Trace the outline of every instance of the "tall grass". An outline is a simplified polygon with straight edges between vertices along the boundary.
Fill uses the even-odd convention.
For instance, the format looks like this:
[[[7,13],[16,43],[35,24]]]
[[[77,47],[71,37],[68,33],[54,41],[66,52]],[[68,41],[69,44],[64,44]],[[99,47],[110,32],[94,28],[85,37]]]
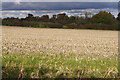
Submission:
[[[2,70],[3,76],[3,78],[117,78],[118,76],[118,67],[117,56],[109,57],[105,57],[105,58],[100,56],[88,55],[80,55],[72,53],[68,54],[64,54],[50,53],[28,53],[22,54],[24,53],[16,54],[10,54],[4,53],[2,58],[3,62],[2,67],[3,65],[3,72]]]

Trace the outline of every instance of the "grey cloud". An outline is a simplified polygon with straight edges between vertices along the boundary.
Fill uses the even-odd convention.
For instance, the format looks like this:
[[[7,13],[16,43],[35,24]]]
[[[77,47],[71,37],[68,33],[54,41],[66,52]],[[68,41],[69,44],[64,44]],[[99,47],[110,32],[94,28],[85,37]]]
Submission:
[[[96,9],[103,8],[117,8],[118,7],[118,3],[114,2],[22,2],[19,4],[18,5],[12,2],[3,2],[2,7],[3,10],[65,10],[69,9],[67,10],[72,9],[83,9],[92,8]]]
[[[120,0],[1,0],[4,2],[13,2],[17,1],[26,2],[118,2]]]
[[[51,11],[45,10],[36,11],[32,10],[23,10],[25,11],[20,10],[16,11],[17,10],[9,11],[2,11],[3,16],[2,14],[2,16],[3,18],[8,17],[20,17],[18,18],[26,17],[28,13],[31,13],[35,16],[39,16],[46,15],[46,14],[50,16],[50,18],[53,14],[64,13],[65,13],[70,16],[73,15],[77,15],[78,17],[81,13],[83,16],[85,12],[90,12],[90,10],[92,14],[99,13],[97,12],[102,11],[107,10],[105,11],[110,12],[116,17],[118,13],[118,10],[116,9],[104,8],[106,9],[86,9],[72,10],[49,10]]]

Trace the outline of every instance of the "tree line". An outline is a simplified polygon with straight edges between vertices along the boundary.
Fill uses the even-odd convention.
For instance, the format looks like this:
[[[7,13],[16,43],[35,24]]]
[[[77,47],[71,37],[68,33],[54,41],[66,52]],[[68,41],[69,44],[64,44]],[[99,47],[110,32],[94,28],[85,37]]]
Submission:
[[[77,16],[69,16],[65,13],[61,13],[56,15],[54,15],[50,18],[48,15],[44,15],[40,17],[41,16],[34,16],[33,14],[29,14],[24,18],[15,18],[13,17],[9,18],[9,17],[2,19],[2,25],[11,26],[17,26],[28,27],[43,28],[58,28],[73,29],[95,29],[110,30],[120,30],[119,28],[120,24],[120,12],[117,17],[116,19],[111,13],[104,11],[100,11],[100,12],[92,16],[90,12],[86,12],[85,15],[85,17]]]

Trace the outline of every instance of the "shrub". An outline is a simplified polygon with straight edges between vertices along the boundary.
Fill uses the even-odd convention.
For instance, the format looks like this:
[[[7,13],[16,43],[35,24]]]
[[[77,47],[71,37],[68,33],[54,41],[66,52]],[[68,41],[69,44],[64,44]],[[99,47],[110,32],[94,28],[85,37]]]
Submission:
[[[49,28],[62,28],[63,25],[59,23],[48,23],[45,25]]]
[[[88,24],[81,26],[80,27],[80,28],[87,29],[94,29],[107,30],[117,30],[118,29],[117,25],[110,25],[104,24],[98,23],[100,24],[97,23],[93,23],[95,24]]]
[[[70,29],[75,29],[80,27],[75,23],[70,23],[72,24],[64,25],[63,28]]]

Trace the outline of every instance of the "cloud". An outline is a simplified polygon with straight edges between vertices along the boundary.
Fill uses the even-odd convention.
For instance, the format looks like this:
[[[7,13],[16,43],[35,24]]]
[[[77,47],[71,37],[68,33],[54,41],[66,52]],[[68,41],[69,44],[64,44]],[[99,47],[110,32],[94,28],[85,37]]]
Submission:
[[[18,1],[25,2],[118,2],[120,0],[20,0]],[[15,2],[15,0],[2,0],[2,2]]]
[[[83,17],[85,12],[90,12],[90,10],[92,14],[95,14],[99,12],[100,11],[102,11],[107,10],[105,11],[110,12],[116,17],[117,17],[118,11],[117,9],[103,8],[105,9],[83,9],[73,10],[75,9],[71,10],[48,10],[50,11],[46,10],[41,10],[37,11],[33,10],[19,10],[15,11],[17,10],[8,11],[10,10],[2,11],[3,16],[2,14],[3,19],[4,18],[9,17],[20,17],[18,18],[26,17],[28,13],[31,13],[35,16],[39,16],[46,15],[46,14],[50,16],[51,18],[52,16],[52,15],[61,13],[65,13],[69,16],[73,15],[80,16],[80,13]]]
[[[3,2],[2,6],[3,10],[63,10],[67,9],[65,10],[70,9],[79,9],[94,8],[96,9],[101,8],[117,8],[118,3],[113,2],[111,3],[107,3],[103,2],[99,3],[93,2],[94,3],[86,2],[66,2],[68,3],[64,2],[50,2],[52,3],[46,2],[18,2],[20,1],[16,2],[16,4],[12,2]]]
[[[87,2],[66,2],[68,3],[62,2],[50,2],[52,3],[46,2],[21,2],[21,0],[16,0],[16,2],[3,2],[2,7],[2,8],[3,17],[26,17],[28,13],[31,13],[35,15],[36,16],[40,16],[46,14],[50,15],[51,17],[53,14],[57,14],[63,12],[67,13],[67,15],[78,15],[83,14],[88,11],[93,13],[93,14],[97,13],[101,10],[105,10],[112,13],[116,16],[118,14],[117,11],[118,7],[118,3],[116,2],[109,3],[108,1],[108,3],[104,2],[99,3],[98,1],[98,3],[92,2],[93,3]]]
[[[15,2],[16,5],[20,5],[20,2]]]

